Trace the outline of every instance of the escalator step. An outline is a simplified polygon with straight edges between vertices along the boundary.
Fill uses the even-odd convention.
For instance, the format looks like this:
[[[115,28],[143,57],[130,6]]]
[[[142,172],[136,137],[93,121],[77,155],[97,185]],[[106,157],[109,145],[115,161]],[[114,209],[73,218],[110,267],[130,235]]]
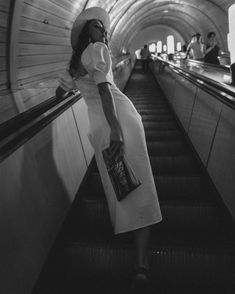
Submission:
[[[132,98],[131,101],[134,103],[135,107],[146,106],[154,105],[159,106],[166,106],[168,105],[166,101],[162,99],[159,99],[154,97],[152,98],[147,100],[145,99],[136,99]]]
[[[174,174],[198,174],[200,173],[198,164],[196,162],[191,156],[185,155],[179,155],[177,156],[150,156],[150,160],[153,173],[157,175],[164,174],[169,174],[167,175]]]
[[[164,109],[167,110],[169,109],[167,105],[161,105],[163,104],[157,105],[154,103],[155,104],[143,105],[145,104],[137,105],[135,103],[135,107],[136,109],[141,111],[141,110],[145,111],[152,110]]]
[[[172,116],[168,114],[156,115],[149,115],[143,114],[141,115],[142,119],[143,122],[148,121],[156,122],[169,121],[175,121],[173,117]]]
[[[174,130],[178,129],[178,128],[177,124],[173,121],[174,122],[170,121],[170,122],[168,121],[164,122],[166,121],[161,122],[163,121],[156,122],[148,121],[143,121],[144,128],[150,130]]]
[[[135,106],[137,105],[137,106],[142,104],[146,105],[153,104],[160,105],[164,105],[164,106],[168,105],[167,101],[161,96],[152,95],[147,97],[143,94],[142,93],[140,97],[139,97],[135,95],[128,96],[128,98],[132,101]]]
[[[164,142],[160,141],[148,141],[147,143],[147,147],[149,155],[152,156],[157,155],[155,156],[166,155],[178,155],[189,154],[189,149],[185,143],[180,140],[176,140],[174,141],[168,141]]]
[[[187,241],[196,242],[199,240],[207,241],[206,240],[214,241],[214,243],[228,240],[229,236],[229,232],[223,229],[223,213],[219,207],[212,203],[197,203],[192,201],[179,204],[176,202],[161,202],[161,209],[163,217],[163,221],[160,223],[152,226],[152,240],[153,244],[160,241],[159,239],[166,240],[174,238],[179,242],[183,240]],[[112,238],[113,232],[109,216],[107,203],[105,199],[89,199],[89,194],[87,198],[81,199],[79,203],[75,206],[69,217],[68,224],[69,224],[64,230],[64,234],[63,238],[66,240],[77,241],[81,239],[93,240],[98,238],[107,239]],[[73,223],[73,226],[69,225]]]
[[[167,108],[161,108],[157,109],[150,109],[144,110],[140,109],[137,111],[141,114],[140,115],[144,114],[142,115],[146,115],[150,114],[152,115],[161,114],[170,114],[170,110]]]
[[[229,252],[225,252],[223,248],[218,248],[212,244],[206,248],[199,244],[191,245],[178,245],[173,244],[168,246],[163,246],[159,241],[159,245],[151,248],[150,252],[151,268],[151,276],[152,280],[159,280],[170,281],[175,283],[186,280],[201,283],[210,281],[215,283],[219,281],[224,282],[227,278],[231,283],[235,270],[235,256]],[[110,241],[96,242],[75,242],[67,245],[64,250],[63,254],[65,270],[72,279],[81,279],[89,277],[91,281],[96,278],[109,279],[113,281],[117,278],[119,280],[124,279],[131,274],[134,260],[134,251],[133,245],[120,246],[119,242]]]
[[[173,141],[183,139],[183,137],[182,133],[178,130],[153,130],[145,129],[145,134],[146,140],[147,142],[160,141],[166,140],[169,141]]]
[[[212,192],[208,186],[203,178],[199,175],[163,175],[155,176],[154,177],[158,193],[160,199],[165,200],[195,199],[202,200],[204,199],[205,201],[209,200],[213,196]]]
[[[181,281],[181,283],[172,283],[169,281],[160,281],[156,282],[156,280],[151,283],[152,284],[150,292],[152,294],[190,294],[207,294],[211,293],[216,294],[222,294],[220,293],[228,294],[235,293],[235,287],[233,284],[231,287],[231,278],[227,278],[220,281],[199,283],[195,281]],[[72,282],[74,285],[74,281],[70,279],[68,283],[68,288],[63,292],[57,292],[62,290],[58,289],[47,292],[42,294],[49,294],[54,293],[59,294],[64,293],[75,294],[80,293],[80,288],[84,289],[84,293],[89,294],[97,293],[108,294],[130,294],[130,289],[131,281],[130,276],[125,282],[124,278],[122,281],[116,281],[111,280],[97,279],[91,284],[89,279],[81,281],[75,284],[73,288],[71,284]],[[34,294],[39,294],[37,293],[31,293]]]
[[[211,199],[212,193],[201,176],[197,175],[163,175],[155,176],[154,174],[154,178],[156,185],[158,193],[160,199],[165,201],[170,200],[194,199],[202,200],[207,201]],[[93,173],[90,177],[87,182],[86,189],[86,193],[96,195],[97,198],[104,197],[104,192],[100,177],[98,173]]]

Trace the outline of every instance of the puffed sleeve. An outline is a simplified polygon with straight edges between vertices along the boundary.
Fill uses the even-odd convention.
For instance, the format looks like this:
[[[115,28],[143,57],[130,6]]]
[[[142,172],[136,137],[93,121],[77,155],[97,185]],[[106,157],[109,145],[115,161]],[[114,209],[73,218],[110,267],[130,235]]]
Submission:
[[[84,64],[84,66],[87,70],[90,76],[94,81],[97,84],[101,83],[106,82],[112,83],[112,79],[110,75],[111,59],[108,47],[103,43],[101,42],[97,42],[95,43],[90,45],[89,48],[84,55],[83,57],[82,55],[82,60]]]
[[[67,92],[69,92],[77,89],[76,83],[75,82],[69,73],[67,69],[59,78],[58,80],[59,82],[59,86],[65,90]]]

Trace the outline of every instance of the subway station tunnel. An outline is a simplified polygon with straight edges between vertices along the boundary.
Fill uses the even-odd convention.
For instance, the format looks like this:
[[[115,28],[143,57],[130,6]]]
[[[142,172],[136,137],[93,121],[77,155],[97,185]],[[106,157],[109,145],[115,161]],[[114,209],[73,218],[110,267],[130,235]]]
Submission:
[[[235,293],[235,241],[234,237],[235,199],[235,90],[231,66],[234,62],[234,23],[229,13],[234,0],[75,0],[0,0],[0,159],[0,225],[1,229],[0,246],[0,294],[24,294],[111,293],[128,293],[133,270],[134,248],[129,236],[113,234],[103,189],[94,157],[94,152],[87,137],[89,122],[86,104],[78,89],[59,99],[54,96],[59,77],[67,67],[72,53],[70,41],[71,28],[77,15],[86,8],[97,6],[104,8],[110,14],[111,26],[109,34],[115,84],[131,99],[142,118],[149,156],[162,212],[163,221],[152,228],[152,237],[149,251],[150,263],[151,293],[167,294],[186,293],[230,294]],[[219,64],[215,65],[185,57],[182,47],[176,49],[176,44],[186,45],[190,43],[192,35],[200,33],[206,45],[208,32],[215,32],[220,47]],[[145,43],[152,48],[147,72],[143,72],[139,52]],[[173,52],[168,51],[167,36],[174,36]],[[165,46],[165,52],[157,47],[159,41]]]

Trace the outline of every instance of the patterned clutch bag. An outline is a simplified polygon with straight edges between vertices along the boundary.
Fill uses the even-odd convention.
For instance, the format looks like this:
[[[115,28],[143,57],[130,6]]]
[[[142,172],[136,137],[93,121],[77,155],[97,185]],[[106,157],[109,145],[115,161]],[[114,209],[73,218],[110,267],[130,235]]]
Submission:
[[[106,148],[106,149],[102,151],[107,170],[111,180],[118,201],[120,201],[125,198],[128,194],[142,184],[140,182],[137,178],[132,169],[130,165],[126,160],[125,157],[122,157],[110,158],[109,153],[109,148]]]

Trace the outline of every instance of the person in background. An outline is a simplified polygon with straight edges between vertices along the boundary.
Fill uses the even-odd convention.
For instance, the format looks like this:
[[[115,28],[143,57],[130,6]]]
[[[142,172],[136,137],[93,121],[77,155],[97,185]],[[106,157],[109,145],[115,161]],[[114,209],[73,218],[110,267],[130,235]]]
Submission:
[[[180,50],[184,53],[187,51],[188,43],[186,43],[182,46],[182,50]]]
[[[190,53],[192,57],[192,59],[200,61],[204,61],[205,49],[205,47],[202,41],[202,38],[200,33],[198,33],[194,35],[193,34],[192,39],[187,48],[185,59],[187,58]]]
[[[204,62],[214,64],[219,65],[220,63],[218,59],[218,56],[220,52],[220,48],[218,42],[216,38],[216,36],[215,32],[209,32],[207,36],[207,42],[205,52]]]
[[[147,46],[145,43],[144,48],[142,48],[140,53],[142,65],[143,72],[148,72],[148,65],[149,59],[151,55],[151,54],[148,48],[148,44]]]
[[[132,294],[145,293],[149,284],[148,280],[149,262],[149,243],[151,226],[161,221],[162,217],[153,175],[148,154],[143,123],[140,115],[128,97],[118,89],[113,80],[112,63],[107,35],[110,28],[110,21],[108,13],[100,7],[92,7],[83,11],[74,22],[71,34],[71,43],[73,51],[70,63],[59,80],[59,85],[56,90],[56,97],[63,97],[69,92],[78,89],[83,97],[88,109],[89,125],[89,132],[88,137],[94,149],[95,157],[105,193],[114,234],[129,233],[134,237],[136,248],[136,254],[135,271],[132,286]],[[102,152],[108,145],[111,157],[119,156],[124,157],[132,167],[141,185],[129,194],[124,200],[118,201],[105,164]]]

